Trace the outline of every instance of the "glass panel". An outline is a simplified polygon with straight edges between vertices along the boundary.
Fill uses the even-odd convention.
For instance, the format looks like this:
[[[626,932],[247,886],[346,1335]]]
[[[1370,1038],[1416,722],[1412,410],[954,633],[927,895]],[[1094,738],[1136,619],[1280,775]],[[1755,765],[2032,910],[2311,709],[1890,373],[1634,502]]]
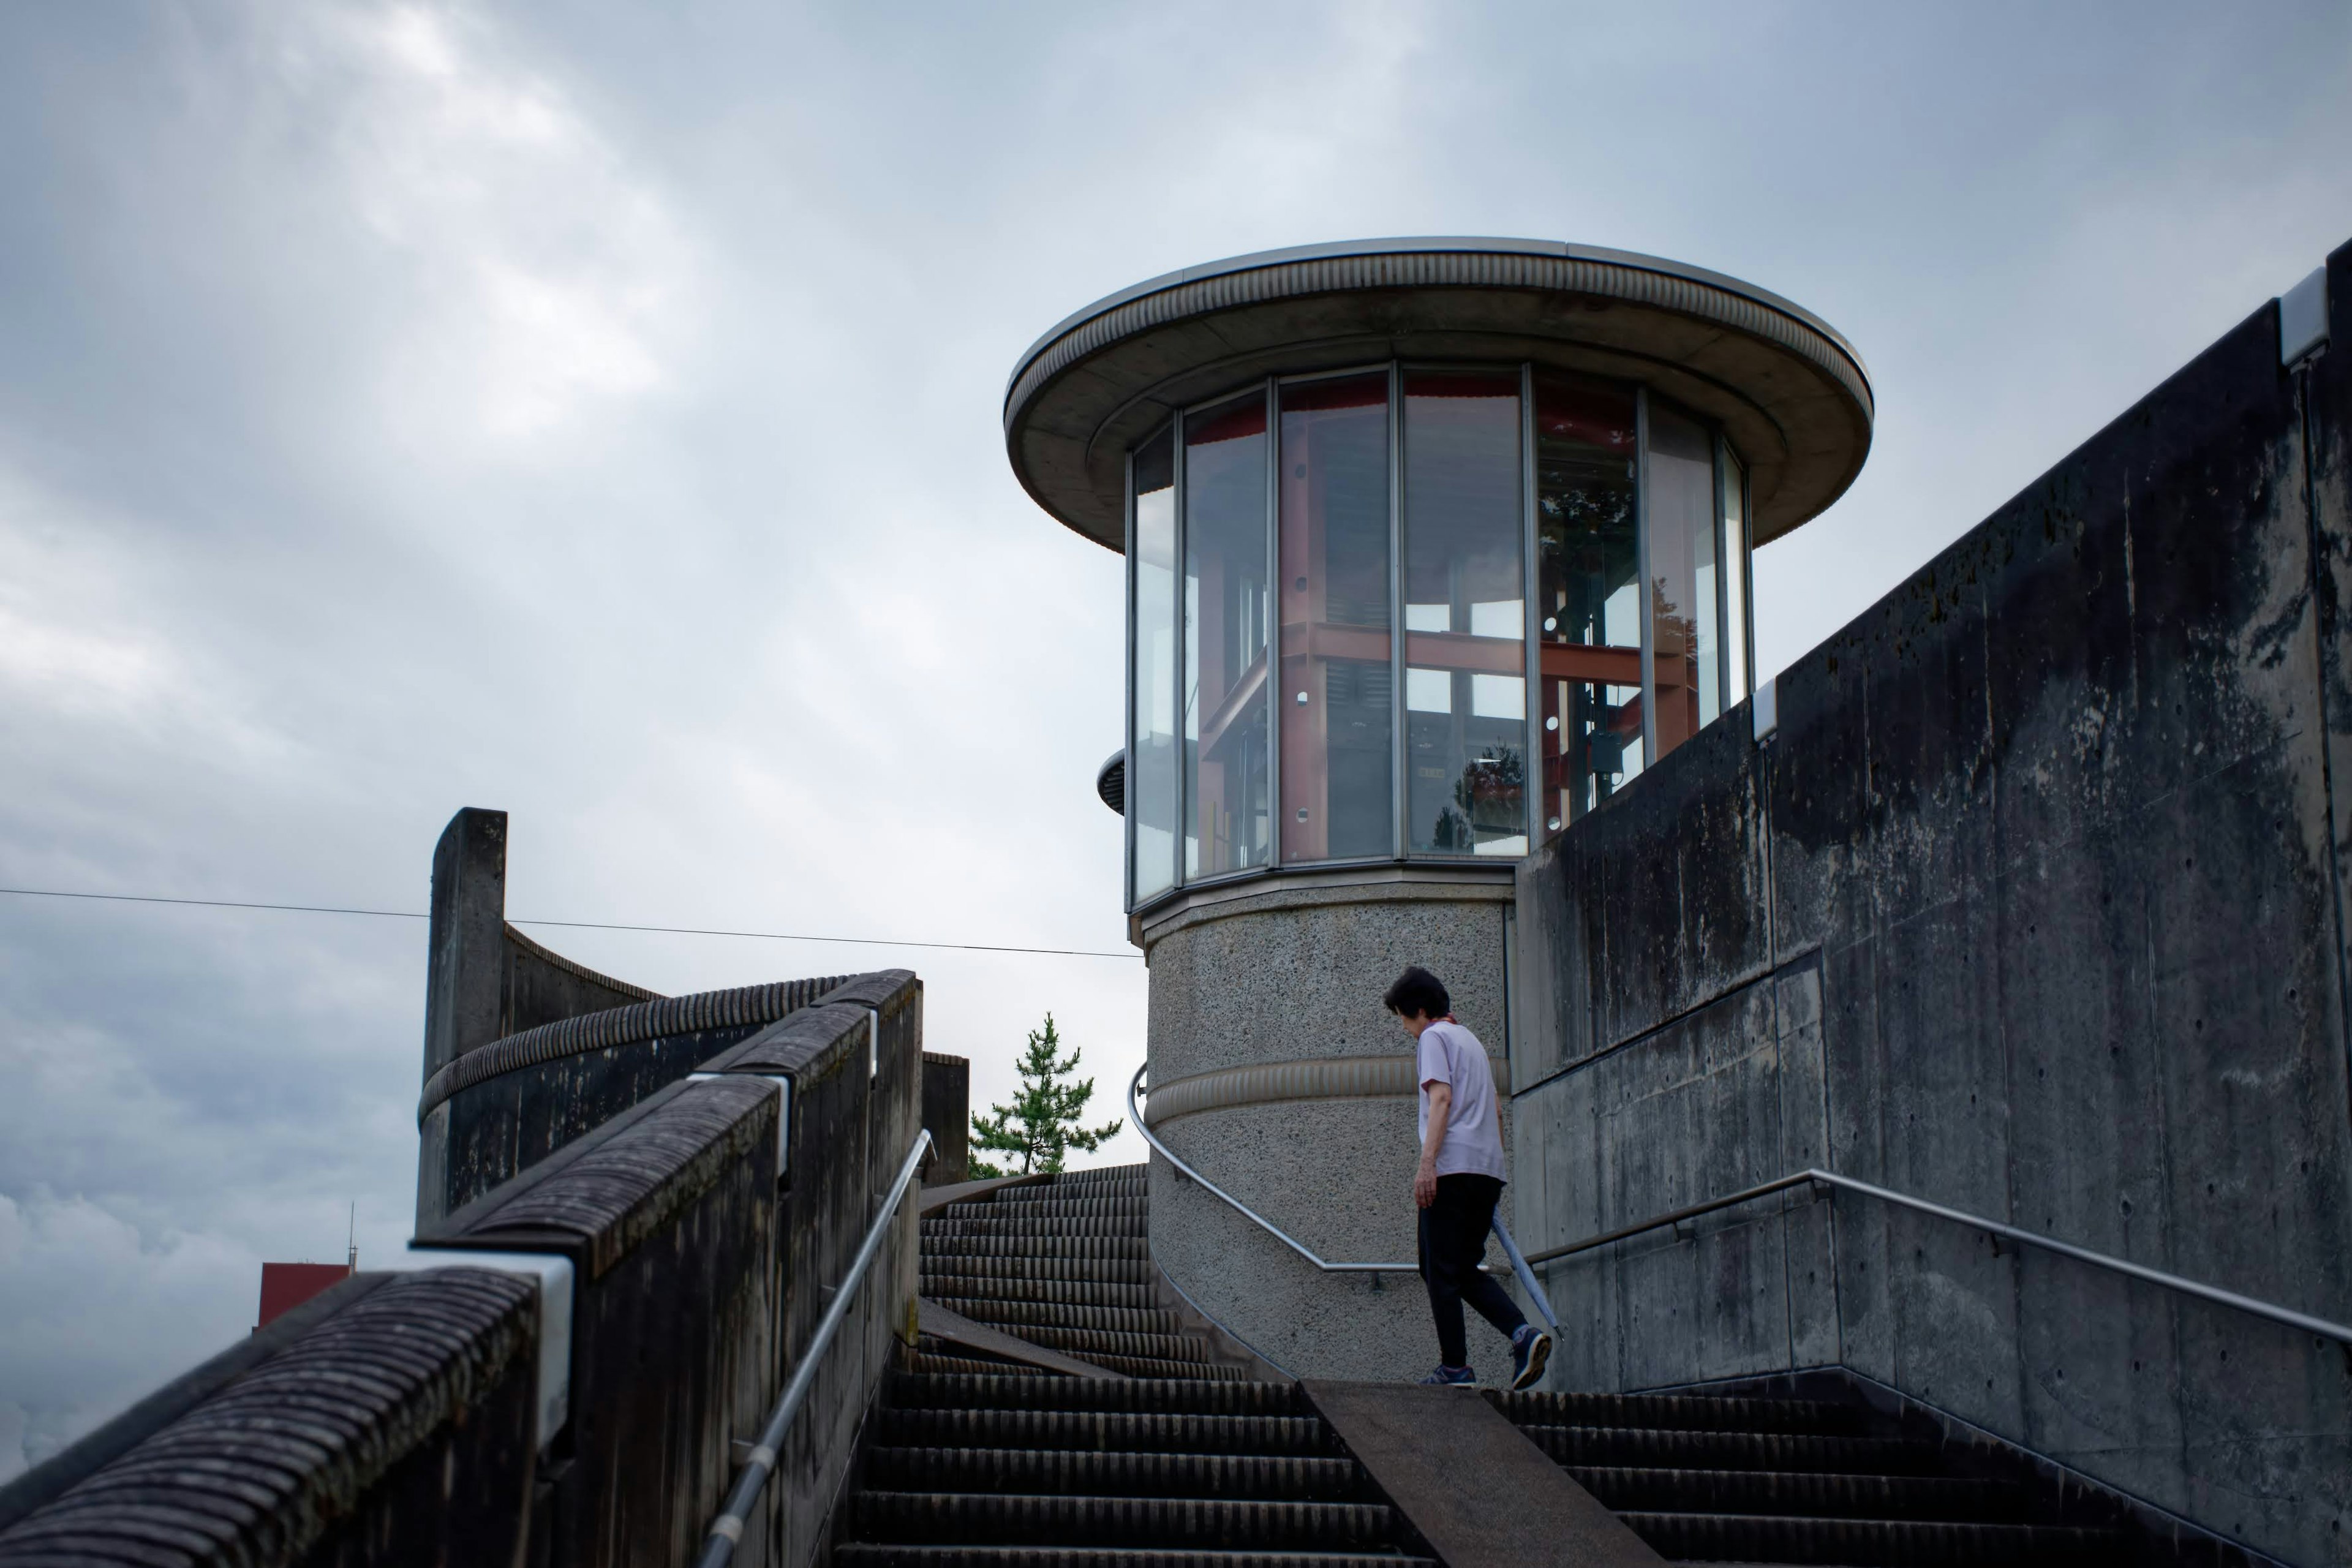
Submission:
[[[1268,547],[1265,397],[1261,389],[1184,419],[1184,641],[1185,875],[1190,879],[1265,865],[1269,860],[1267,695]]]
[[[1132,559],[1132,733],[1126,776],[1127,805],[1132,823],[1134,898],[1139,904],[1174,886],[1176,870],[1177,784],[1175,628],[1176,585],[1172,433],[1165,432],[1133,452],[1134,538]]]
[[[1282,626],[1278,708],[1282,726],[1281,833],[1284,862],[1391,855],[1393,851],[1390,530],[1387,374],[1382,372],[1281,388],[1279,537]]]
[[[1707,430],[1653,398],[1649,416],[1648,541],[1652,597],[1653,692],[1656,755],[1662,758],[1720,712],[1719,630],[1716,598],[1719,583],[1716,542],[1717,510],[1713,441]]]
[[[1723,448],[1724,485],[1723,569],[1726,604],[1724,660],[1726,674],[1725,705],[1734,705],[1751,695],[1750,676],[1748,665],[1747,543],[1745,475],[1743,467],[1727,443]]]
[[[1518,856],[1528,850],[1525,813],[1526,655],[1518,378],[1517,374],[1412,372],[1404,376],[1404,532],[1408,844],[1416,852]]]
[[[1643,745],[1635,452],[1637,420],[1632,390],[1546,373],[1535,380],[1538,647],[1544,731],[1541,740],[1544,831],[1556,833],[1640,772]]]

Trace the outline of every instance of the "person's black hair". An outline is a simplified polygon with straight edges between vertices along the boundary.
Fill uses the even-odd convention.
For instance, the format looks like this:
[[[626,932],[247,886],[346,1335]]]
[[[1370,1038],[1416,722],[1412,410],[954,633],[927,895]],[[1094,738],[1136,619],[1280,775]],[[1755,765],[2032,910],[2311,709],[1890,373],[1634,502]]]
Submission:
[[[1434,1019],[1443,1017],[1451,1011],[1450,996],[1444,985],[1430,972],[1417,964],[1407,967],[1383,995],[1382,1002],[1387,1009],[1402,1017],[1410,1018],[1417,1015]]]

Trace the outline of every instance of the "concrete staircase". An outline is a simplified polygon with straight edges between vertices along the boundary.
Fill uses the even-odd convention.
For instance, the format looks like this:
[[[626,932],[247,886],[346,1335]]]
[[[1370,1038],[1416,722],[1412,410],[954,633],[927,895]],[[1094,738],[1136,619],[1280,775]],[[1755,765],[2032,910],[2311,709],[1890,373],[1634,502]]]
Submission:
[[[2081,1523],[2087,1499],[2063,1500],[2036,1483],[2029,1468],[1978,1453],[1975,1465],[1925,1434],[1891,1435],[1868,1408],[1842,1402],[1779,1398],[1489,1393],[1489,1401],[1578,1481],[1669,1560],[1856,1565],[2100,1564],[2137,1561],[2113,1519]]]
[[[1134,1165],[1059,1174],[1043,1183],[1001,1189],[973,1201],[955,1203],[921,1221],[920,1293],[925,1300],[1029,1342],[1130,1377],[1230,1380],[1244,1375],[1223,1363],[1204,1336],[1184,1333],[1174,1312],[1157,1306],[1150,1283],[1145,1166]],[[1002,1371],[965,1355],[925,1353],[917,1369],[941,1372]]]
[[[844,1511],[837,1559],[866,1568],[1349,1568],[1435,1562],[1427,1546],[1297,1384],[1249,1381],[1153,1299],[1142,1166],[1076,1173],[950,1205],[921,1223],[922,1296],[981,1324],[1120,1376],[1047,1375],[982,1352],[928,1340],[892,1384],[857,1490]],[[1790,1398],[1486,1393],[1481,1396],[1667,1561],[1869,1566],[2186,1562],[2128,1529],[2119,1500],[2044,1480],[2025,1456],[1961,1447],[1851,1402]]]

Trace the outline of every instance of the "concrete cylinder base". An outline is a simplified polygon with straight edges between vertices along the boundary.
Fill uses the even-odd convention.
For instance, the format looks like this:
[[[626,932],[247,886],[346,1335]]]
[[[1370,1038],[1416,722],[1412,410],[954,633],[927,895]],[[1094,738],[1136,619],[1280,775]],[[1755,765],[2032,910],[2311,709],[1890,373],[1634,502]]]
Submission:
[[[1381,1007],[1380,997],[1404,965],[1419,963],[1446,982],[1459,1019],[1487,1046],[1499,1092],[1507,1093],[1510,869],[1396,868],[1287,876],[1194,892],[1139,921],[1152,978],[1149,1043],[1150,1079],[1162,1109],[1152,1131],[1181,1158],[1328,1261],[1414,1263],[1417,1225],[1410,1185],[1417,1152],[1410,1036]],[[1157,1156],[1150,1175],[1150,1239],[1161,1269],[1202,1310],[1292,1375],[1369,1379],[1419,1377],[1438,1360],[1425,1295],[1415,1274],[1325,1274]],[[1490,1381],[1507,1364],[1504,1342],[1474,1314],[1469,1315],[1472,1360]]]

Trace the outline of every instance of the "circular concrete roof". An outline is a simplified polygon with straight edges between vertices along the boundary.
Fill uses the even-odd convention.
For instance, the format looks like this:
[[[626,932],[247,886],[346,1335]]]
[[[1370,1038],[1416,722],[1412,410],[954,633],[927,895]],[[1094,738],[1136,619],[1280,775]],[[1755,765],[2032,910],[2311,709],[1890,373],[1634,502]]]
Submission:
[[[1788,300],[1733,279],[1658,258],[1548,241],[1487,238],[1395,238],[1338,243],[1258,253],[1184,269],[1126,289],[1071,315],[1031,346],[1012,374],[1003,411],[1009,458],[1023,485],[1043,508],[1080,533],[1116,551],[1123,548],[1124,453],[1179,409],[1272,374],[1299,374],[1388,359],[1520,361],[1637,381],[1720,424],[1751,468],[1755,542],[1769,542],[1821,512],[1850,485],[1868,454],[1874,412],[1869,379],[1858,354],[1828,323]]]

